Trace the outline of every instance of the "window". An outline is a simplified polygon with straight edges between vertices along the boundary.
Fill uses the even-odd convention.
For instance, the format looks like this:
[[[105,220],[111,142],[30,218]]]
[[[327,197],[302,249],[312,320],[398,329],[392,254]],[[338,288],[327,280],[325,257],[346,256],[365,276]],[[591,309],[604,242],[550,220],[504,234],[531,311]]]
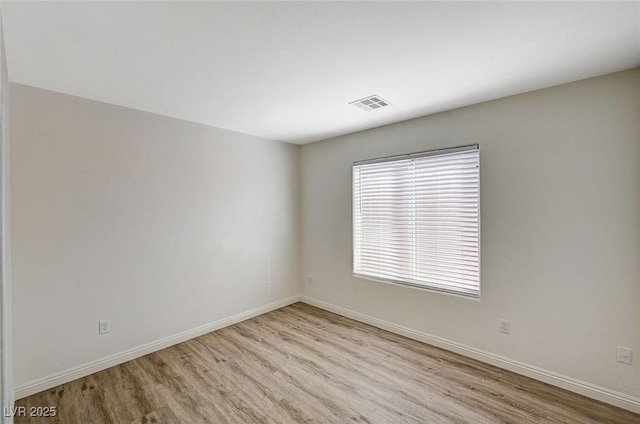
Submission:
[[[479,264],[479,145],[356,162],[353,167],[354,276],[475,297],[480,296]]]

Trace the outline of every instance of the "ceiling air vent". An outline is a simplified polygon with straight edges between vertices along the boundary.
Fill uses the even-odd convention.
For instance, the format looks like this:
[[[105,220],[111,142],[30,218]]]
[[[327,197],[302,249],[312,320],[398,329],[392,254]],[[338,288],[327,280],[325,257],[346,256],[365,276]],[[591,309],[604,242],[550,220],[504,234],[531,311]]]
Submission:
[[[369,111],[391,105],[391,103],[383,99],[377,95],[372,95],[349,103],[358,107],[366,111]]]

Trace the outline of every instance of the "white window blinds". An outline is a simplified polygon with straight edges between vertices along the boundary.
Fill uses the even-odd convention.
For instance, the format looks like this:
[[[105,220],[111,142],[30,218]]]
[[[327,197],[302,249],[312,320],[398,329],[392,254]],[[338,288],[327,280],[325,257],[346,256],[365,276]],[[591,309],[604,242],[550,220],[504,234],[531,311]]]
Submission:
[[[479,145],[353,163],[354,275],[361,277],[476,297],[480,295],[479,270]]]

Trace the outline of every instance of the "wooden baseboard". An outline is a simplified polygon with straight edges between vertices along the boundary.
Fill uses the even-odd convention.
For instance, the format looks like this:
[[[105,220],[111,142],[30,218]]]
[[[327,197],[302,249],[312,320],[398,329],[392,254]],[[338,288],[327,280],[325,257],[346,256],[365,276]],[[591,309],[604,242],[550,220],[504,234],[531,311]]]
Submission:
[[[623,408],[636,413],[640,413],[640,398],[635,397],[570,377],[485,351],[412,329],[322,301],[305,295],[300,295],[300,301],[337,314],[419,341],[487,363],[534,379],[594,399]]]
[[[123,363],[199,336],[237,323],[300,301],[300,295],[295,295],[290,297],[274,302],[189,330],[109,356],[54,374],[21,385],[15,388],[15,398],[20,399],[94,373]]]

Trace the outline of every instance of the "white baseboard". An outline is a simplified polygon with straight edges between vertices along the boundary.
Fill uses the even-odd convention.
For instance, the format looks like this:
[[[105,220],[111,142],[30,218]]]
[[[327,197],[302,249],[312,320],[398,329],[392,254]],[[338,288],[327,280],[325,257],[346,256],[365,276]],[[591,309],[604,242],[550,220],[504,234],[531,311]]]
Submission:
[[[283,307],[298,302],[300,298],[299,294],[274,302],[189,330],[115,354],[39,379],[21,385],[15,388],[15,398],[19,399],[57,386],[94,373],[163,349],[196,337],[234,324]]]
[[[343,316],[422,342],[484,362],[515,373],[529,377],[542,382],[568,390],[593,399],[617,406],[636,413],[640,413],[640,398],[632,396],[547,370],[485,351],[412,329],[351,310],[325,302],[305,295],[300,295],[300,301]]]
[[[131,349],[39,379],[23,384],[15,389],[15,398],[19,399],[57,386],[162,349],[280,308],[300,301],[343,316],[407,337],[493,365],[576,393],[623,408],[636,413],[640,413],[640,398],[635,397],[511,359],[412,329],[303,295],[295,295],[288,298],[259,307],[153,342]]]

